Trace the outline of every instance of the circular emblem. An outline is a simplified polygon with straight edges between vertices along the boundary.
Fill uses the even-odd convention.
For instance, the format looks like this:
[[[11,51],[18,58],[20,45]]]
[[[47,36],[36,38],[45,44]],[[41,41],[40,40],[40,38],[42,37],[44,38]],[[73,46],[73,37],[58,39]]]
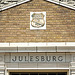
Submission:
[[[31,24],[32,26],[38,28],[43,27],[45,23],[44,19],[44,15],[41,13],[33,13],[32,15],[32,19]]]

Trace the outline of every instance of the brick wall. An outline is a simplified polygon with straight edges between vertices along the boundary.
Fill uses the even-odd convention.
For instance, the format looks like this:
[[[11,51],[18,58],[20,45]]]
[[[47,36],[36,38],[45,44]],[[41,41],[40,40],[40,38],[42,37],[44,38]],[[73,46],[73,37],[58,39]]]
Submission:
[[[75,11],[61,6],[48,2],[47,2],[43,0],[33,0],[30,2],[28,2],[12,8],[5,10],[1,12],[0,13],[0,42],[65,42],[63,41],[67,42],[65,41],[70,42],[75,42]],[[42,12],[45,11],[46,13],[46,28],[47,26],[46,30],[30,30],[30,12]]]

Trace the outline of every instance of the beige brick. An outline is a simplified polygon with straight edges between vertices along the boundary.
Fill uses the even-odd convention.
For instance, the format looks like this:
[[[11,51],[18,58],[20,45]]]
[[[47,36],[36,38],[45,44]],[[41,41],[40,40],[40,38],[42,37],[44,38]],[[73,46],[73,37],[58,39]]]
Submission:
[[[29,2],[28,2],[15,7],[9,9],[4,11],[0,12],[0,42],[75,42],[75,11],[61,6],[48,2],[47,2],[43,0],[34,0]],[[42,11],[46,12],[46,30],[30,30],[30,12],[44,12]]]

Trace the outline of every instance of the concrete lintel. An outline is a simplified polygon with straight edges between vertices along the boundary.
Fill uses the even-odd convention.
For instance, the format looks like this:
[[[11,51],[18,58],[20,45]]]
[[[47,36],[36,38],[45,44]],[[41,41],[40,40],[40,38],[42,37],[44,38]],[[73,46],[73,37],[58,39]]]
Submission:
[[[54,46],[50,46],[52,47],[37,47],[36,50],[37,48],[37,52],[56,52],[56,47]]]
[[[17,47],[0,47],[0,52],[17,52]]]
[[[18,47],[18,52],[36,52],[36,47]]]
[[[75,52],[75,46],[57,46],[57,52]]]

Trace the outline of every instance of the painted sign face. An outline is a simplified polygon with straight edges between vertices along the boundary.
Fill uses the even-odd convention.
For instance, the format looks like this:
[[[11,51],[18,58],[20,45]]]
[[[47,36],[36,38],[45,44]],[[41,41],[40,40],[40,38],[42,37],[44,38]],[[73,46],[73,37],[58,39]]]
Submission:
[[[46,12],[31,12],[30,15],[30,29],[46,29]]]
[[[33,15],[32,13],[32,18],[31,25],[34,27],[38,28],[43,27],[45,23],[44,16],[42,13],[34,13]]]

